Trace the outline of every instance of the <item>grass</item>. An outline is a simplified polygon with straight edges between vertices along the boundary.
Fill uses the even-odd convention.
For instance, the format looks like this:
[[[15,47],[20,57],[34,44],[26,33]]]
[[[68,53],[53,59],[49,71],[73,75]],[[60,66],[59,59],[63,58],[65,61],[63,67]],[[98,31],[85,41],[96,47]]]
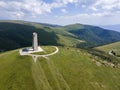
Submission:
[[[63,44],[61,45],[72,47],[76,47],[76,45],[81,43],[85,42],[85,41],[73,38],[74,37],[69,37],[61,35],[58,35],[59,38],[58,43]]]
[[[20,56],[19,57],[17,49],[16,51],[12,51],[0,54],[0,90],[119,90],[120,88],[120,69],[116,68],[111,68],[110,66],[106,66],[102,65],[101,66],[97,66],[95,62],[92,61],[93,59],[96,60],[96,58],[85,51],[81,49],[64,47],[59,47],[59,51],[58,53],[54,55],[49,57],[49,60],[45,60],[47,59],[41,57],[39,58],[38,59],[36,63],[33,61],[31,57],[25,56]],[[52,49],[48,47],[50,46],[46,47],[41,47],[43,48],[47,48],[47,50]]]
[[[26,56],[24,57],[22,57],[18,55],[18,51],[10,51],[12,52],[7,52],[0,55],[0,74],[1,72],[0,77],[0,90],[32,90],[36,89],[34,81],[32,75],[31,66],[32,68],[32,60],[31,58]]]
[[[120,42],[117,42],[113,43],[101,46],[94,48],[101,51],[103,51],[108,54],[110,52],[108,51],[113,51],[115,54],[115,56],[120,57]]]
[[[107,53],[111,50],[120,50],[120,42],[116,42],[114,43],[113,43],[101,46],[97,47],[96,48],[96,49],[101,50]]]
[[[45,51],[41,52],[36,52],[31,54],[42,55],[53,53],[56,49],[54,47],[50,46],[41,46],[41,48]]]
[[[62,74],[64,78],[68,84],[71,89],[72,90],[115,90],[119,90],[119,84],[117,83],[120,83],[119,79],[120,79],[119,75],[120,73],[118,69],[114,69],[109,67],[101,66],[99,67],[91,61],[92,58],[95,59],[94,57],[90,58],[86,52],[79,50],[79,51],[76,49],[65,49],[64,47],[64,52],[62,49],[60,50],[59,55],[63,58],[53,56],[52,59],[54,62],[56,66]],[[63,55],[64,57],[62,57]],[[57,57],[57,59],[55,58]]]

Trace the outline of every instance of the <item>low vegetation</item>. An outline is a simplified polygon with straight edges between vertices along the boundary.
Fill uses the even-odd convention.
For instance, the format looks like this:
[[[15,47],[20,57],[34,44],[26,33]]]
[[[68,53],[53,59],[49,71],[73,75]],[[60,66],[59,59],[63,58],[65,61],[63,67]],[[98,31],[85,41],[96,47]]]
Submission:
[[[100,50],[106,53],[110,53],[110,52],[115,56],[120,57],[120,42],[117,42],[113,43],[101,46],[95,48],[98,50]]]
[[[120,40],[120,33],[118,32],[107,30],[103,29],[99,27],[87,25],[77,24],[69,25],[65,26],[61,26],[48,24],[39,23],[23,21],[6,21],[2,20],[4,21],[0,21],[0,52],[4,51],[11,50],[23,47],[31,46],[32,40],[32,34],[33,32],[37,32],[38,34],[38,40],[40,45],[49,45],[66,46],[74,47],[85,48],[90,48],[110,43],[115,42]]]
[[[39,57],[36,63],[32,60],[32,57],[26,56],[21,56],[18,54],[18,50],[11,51],[3,53],[0,54],[0,89],[3,90],[119,90],[120,88],[120,84],[119,86],[120,80],[120,69],[116,67],[114,68],[109,65],[105,65],[100,62],[99,61],[103,61],[103,59],[95,56],[90,53],[88,53],[88,51],[82,49],[66,47],[59,47],[59,51],[58,53],[54,55],[49,57],[49,61],[44,58]],[[45,48],[49,51],[48,47],[42,47],[42,48],[46,49]],[[101,65],[95,64],[99,62],[100,64]]]
[[[66,30],[71,33],[77,36],[79,38],[77,39],[83,40],[86,42],[84,43],[77,44],[77,47],[84,48],[92,48],[97,46],[106,44],[118,41],[120,40],[120,33],[108,30],[95,26],[86,25],[78,24],[75,24],[71,25],[65,26],[65,30]]]
[[[3,90],[34,90],[36,89],[34,81],[32,74],[32,70],[31,72],[32,66],[32,61],[33,61],[31,57],[25,56],[23,57],[19,56],[18,50],[14,50],[16,51],[12,51],[0,54],[0,74],[1,72],[0,77],[0,89]]]
[[[111,50],[120,50],[120,42],[117,42],[113,43],[101,46],[95,48],[102,51],[103,51],[107,53]]]
[[[46,46],[41,46],[41,47],[44,51],[40,52],[36,52],[31,54],[42,55],[49,54],[55,52],[56,49],[55,48],[51,46],[48,46],[44,47]]]

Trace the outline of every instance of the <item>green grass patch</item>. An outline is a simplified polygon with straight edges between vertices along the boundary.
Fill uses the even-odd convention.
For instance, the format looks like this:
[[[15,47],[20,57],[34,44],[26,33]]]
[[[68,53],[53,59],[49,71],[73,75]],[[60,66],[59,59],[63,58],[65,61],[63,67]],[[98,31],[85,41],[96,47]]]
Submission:
[[[114,56],[120,57],[120,42],[116,42],[114,43],[113,43],[101,46],[94,48],[96,49],[104,52],[108,54],[111,50],[113,52]]]
[[[116,89],[114,90],[119,90],[120,86],[119,87],[120,80],[119,82],[120,76],[120,70],[118,69],[114,69],[108,66],[109,67],[101,66],[97,66],[94,62],[93,64],[92,59],[96,59],[93,57],[91,58],[87,52],[81,50],[70,48],[69,49],[65,48],[61,48],[58,55],[57,53],[55,56],[51,56],[51,58],[54,62],[57,68],[60,72],[69,86],[71,90],[111,90]]]
[[[45,51],[32,53],[33,54],[39,55],[43,55],[52,53],[57,49],[51,46],[41,46],[41,48]]]
[[[58,35],[59,38],[58,43],[59,43],[65,46],[76,47],[76,45],[82,43],[86,41],[81,40],[71,37],[62,35]]]
[[[48,60],[42,57],[39,57],[36,63],[33,61],[31,57],[27,56],[21,56],[19,55],[17,49],[16,51],[12,51],[0,54],[0,89],[3,90],[119,90],[120,88],[120,69],[118,68],[113,68],[109,66],[101,65],[102,66],[97,66],[95,62],[92,61],[98,61],[97,59],[101,60],[103,59],[97,58],[86,51],[82,49],[65,47],[59,47],[59,52],[54,55],[50,56]],[[52,48],[49,46],[43,46],[41,47],[49,51],[52,51]]]
[[[18,51],[10,51],[12,52],[7,52],[0,55],[0,74],[1,72],[0,77],[0,90],[34,90],[36,89],[34,81],[32,75],[32,73],[31,68],[32,64],[31,60],[32,61],[31,57],[25,56],[24,57],[20,56],[19,57]]]
[[[95,48],[102,51],[103,51],[107,53],[111,50],[120,50],[120,42],[117,42],[113,43],[101,46]]]

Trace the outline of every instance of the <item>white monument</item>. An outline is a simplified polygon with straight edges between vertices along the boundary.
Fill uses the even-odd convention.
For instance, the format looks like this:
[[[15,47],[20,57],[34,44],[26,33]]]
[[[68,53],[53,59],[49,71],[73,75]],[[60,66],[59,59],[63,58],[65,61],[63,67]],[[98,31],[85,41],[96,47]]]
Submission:
[[[33,34],[33,41],[32,45],[33,51],[38,51],[38,44],[37,33],[35,31]]]
[[[26,55],[32,53],[39,52],[43,52],[44,51],[39,45],[38,47],[38,42],[37,33],[35,32],[34,31],[33,36],[32,49],[31,47],[20,49],[22,50],[19,50],[20,55]]]
[[[40,52],[45,51],[39,46],[38,45],[38,37],[36,32],[34,32],[33,35],[33,39],[32,46],[33,52]]]
[[[44,57],[46,59],[50,59],[47,57],[53,55],[57,53],[59,49],[55,46],[51,46],[57,49],[53,52],[49,54],[40,55],[37,53],[37,55],[34,53],[38,52],[44,52],[44,51],[39,45],[38,47],[38,42],[37,33],[35,32],[34,31],[33,36],[32,47],[27,47],[19,50],[19,54],[22,56],[23,55],[33,56],[32,57],[34,61],[35,62],[36,62],[38,57]]]

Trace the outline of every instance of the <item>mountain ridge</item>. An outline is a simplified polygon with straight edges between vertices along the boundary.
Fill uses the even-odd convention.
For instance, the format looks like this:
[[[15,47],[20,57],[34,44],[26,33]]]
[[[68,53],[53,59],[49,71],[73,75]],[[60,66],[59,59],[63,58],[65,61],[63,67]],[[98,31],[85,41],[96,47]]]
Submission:
[[[14,21],[8,20],[10,21],[0,21],[0,38],[1,42],[0,43],[0,50],[2,51],[14,49],[22,47],[31,46],[32,40],[32,34],[33,32],[37,32],[39,36],[38,39],[40,45],[53,45],[68,46],[84,48],[90,48],[101,45],[110,43],[115,42],[120,40],[120,34],[119,32],[111,31],[104,29],[101,28],[97,26],[86,25],[82,24],[74,24],[63,26],[59,26],[48,24],[43,24],[31,22],[25,21],[20,21],[12,20]]]
[[[116,31],[120,32],[120,24],[116,24],[114,25],[110,25],[100,26],[103,28]]]
[[[88,42],[77,46],[79,47],[83,47],[84,46],[89,47],[88,44],[86,44],[89,43],[90,44],[92,45],[91,46],[90,47],[91,47],[108,43],[111,43],[111,41],[114,42],[119,41],[119,39],[120,33],[118,32],[117,32],[110,30],[104,29],[100,27],[96,26],[87,25],[79,24],[73,24],[71,25],[65,26],[65,28],[67,31],[72,33],[73,34],[77,35],[79,39],[87,41]],[[92,44],[94,44],[93,46]]]

